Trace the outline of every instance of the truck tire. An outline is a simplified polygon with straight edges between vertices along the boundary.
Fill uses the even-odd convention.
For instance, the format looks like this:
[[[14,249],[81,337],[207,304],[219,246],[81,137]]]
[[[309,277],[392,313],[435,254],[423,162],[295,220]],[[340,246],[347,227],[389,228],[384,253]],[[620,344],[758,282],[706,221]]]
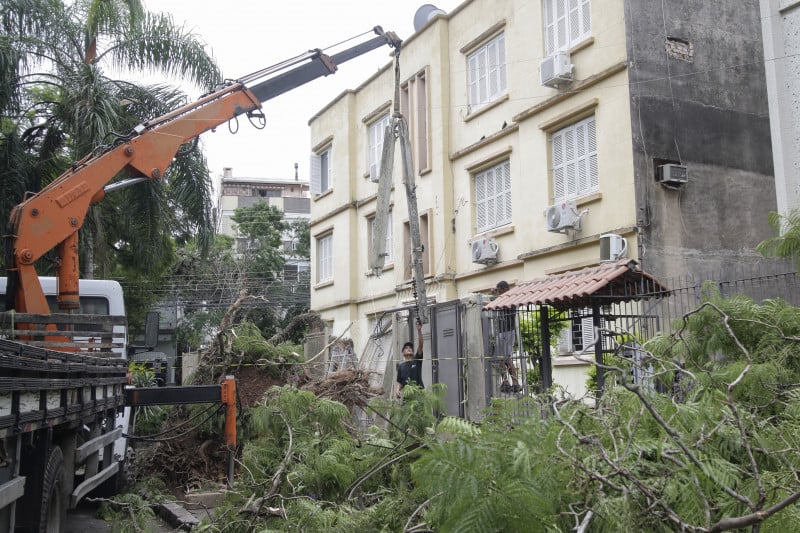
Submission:
[[[54,446],[47,462],[44,474],[42,488],[42,499],[40,509],[38,533],[60,533],[65,523],[67,506],[65,490],[65,470],[63,454],[59,446]]]

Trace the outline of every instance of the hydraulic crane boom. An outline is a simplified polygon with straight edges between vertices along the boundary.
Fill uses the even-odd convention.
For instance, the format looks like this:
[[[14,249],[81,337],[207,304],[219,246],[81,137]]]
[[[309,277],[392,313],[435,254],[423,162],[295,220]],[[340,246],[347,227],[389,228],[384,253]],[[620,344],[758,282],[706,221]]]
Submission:
[[[56,248],[59,292],[59,309],[77,309],[79,305],[79,289],[78,231],[82,226],[90,206],[102,200],[107,191],[141,181],[160,179],[182,145],[237,116],[257,112],[263,102],[315,79],[335,72],[338,65],[384,45],[399,49],[402,42],[393,32],[384,32],[379,26],[373,29],[378,36],[329,57],[318,49],[272,67],[251,74],[172,112],[137,126],[129,136],[98,154],[85,157],[38,193],[26,199],[12,210],[6,246],[9,284],[8,293],[14,295],[7,300],[18,312],[48,314],[50,310],[35,269],[35,262],[52,249]],[[107,185],[124,170],[131,178]],[[250,87],[246,84],[271,75],[275,75]]]

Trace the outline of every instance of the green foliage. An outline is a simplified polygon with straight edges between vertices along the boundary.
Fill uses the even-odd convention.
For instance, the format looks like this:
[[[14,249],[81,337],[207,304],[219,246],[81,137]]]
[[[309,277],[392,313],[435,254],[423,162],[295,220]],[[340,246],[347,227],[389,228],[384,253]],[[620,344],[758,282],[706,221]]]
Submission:
[[[514,424],[508,402],[498,402],[493,407],[480,433],[455,435],[447,440],[431,443],[412,466],[413,479],[426,498],[430,498],[430,508],[424,519],[437,531],[550,531],[556,529],[557,521],[558,496],[564,492],[561,483],[566,484],[567,469],[551,459],[555,449],[547,437],[548,424],[532,419],[519,425]]]
[[[103,501],[99,507],[98,515],[111,524],[111,533],[126,533],[132,531],[149,531],[151,522],[156,518],[148,500],[137,494],[132,492],[116,496],[109,500]]]
[[[402,402],[400,406],[394,404],[390,416],[394,428],[401,428],[412,435],[420,437],[431,434],[435,429],[437,419],[436,413],[446,410],[444,399],[446,392],[446,385],[439,383],[433,384],[427,389],[421,389],[412,383],[403,387],[402,392]]]
[[[722,299],[712,290],[705,290],[707,301],[684,321],[679,333],[647,342],[655,379],[673,393],[661,394],[626,379],[612,380],[593,406],[557,395],[493,400],[479,426],[456,418],[436,416],[443,411],[444,387],[435,384],[428,389],[404,387],[402,400],[374,400],[368,408],[378,423],[365,432],[353,432],[350,413],[344,405],[291,386],[273,388],[245,417],[239,479],[215,518],[202,525],[199,531],[397,531],[412,530],[485,532],[572,531],[583,521],[588,532],[724,530],[719,521],[765,511],[800,492],[800,371],[796,357],[800,314],[780,300],[757,303],[742,298]],[[797,505],[789,505],[757,525],[760,532],[794,531],[800,512]],[[243,510],[262,497],[260,504],[285,512],[285,518]],[[622,358],[609,353],[610,375],[624,371]],[[632,340],[623,333],[618,339],[622,345]]]
[[[270,205],[266,202],[261,201],[249,207],[237,208],[231,218],[236,224],[238,229],[249,241],[244,256],[245,262],[251,271],[265,274],[270,273],[277,273],[281,271],[285,262],[281,249],[283,233],[288,229],[288,225],[283,219],[283,213],[279,208]]]
[[[148,368],[144,362],[138,362],[130,361],[128,367],[128,371],[130,375],[130,383],[136,387],[151,387],[157,385],[155,375],[155,373],[152,368]]]
[[[310,227],[307,219],[298,219],[292,221],[289,226],[289,232],[292,239],[297,243],[292,255],[295,257],[308,260],[310,259]]]
[[[538,308],[532,311],[519,314],[519,326],[523,350],[529,354],[540,355],[542,343],[540,309]],[[570,323],[566,314],[562,312],[557,312],[548,308],[548,322],[549,338],[551,347],[555,347],[561,334],[564,329],[569,327]]]
[[[542,309],[537,309],[519,314],[519,328],[523,351],[530,356],[525,378],[527,383],[532,389],[541,391],[541,369],[542,343],[541,321],[540,314]],[[560,336],[563,330],[570,327],[570,322],[566,313],[556,311],[550,308],[545,308],[549,318],[548,325],[549,342],[551,347],[551,356],[553,352],[552,348],[556,347]]]
[[[776,235],[767,239],[759,244],[755,249],[767,257],[777,257],[788,258],[796,261],[800,256],[800,210],[793,209],[786,215],[776,212],[770,212],[768,216],[769,225]]]
[[[153,433],[159,430],[166,419],[170,410],[163,406],[140,406],[135,408],[132,421],[131,426],[137,434],[148,434]],[[130,361],[128,367],[131,383],[134,387],[153,387],[158,386],[155,374],[152,368],[146,366],[145,362],[138,362]]]
[[[202,42],[191,31],[176,25],[170,16],[146,12],[140,1],[79,0],[75,1],[7,0],[3,4],[0,20],[0,107],[3,111],[3,131],[0,137],[0,177],[4,188],[0,216],[8,221],[8,209],[22,200],[25,191],[37,192],[76,162],[100,147],[106,148],[141,123],[186,104],[186,97],[180,90],[162,85],[145,86],[138,83],[143,71],[177,75],[207,89],[218,85],[222,76]],[[145,277],[159,277],[171,259],[172,241],[196,234],[204,242],[212,232],[209,171],[201,154],[191,152],[178,154],[161,180],[116,191],[89,211],[81,227],[80,253],[83,267],[92,269],[91,275],[105,278],[117,269]]]
[[[263,337],[260,329],[250,321],[243,321],[234,327],[231,334],[233,338],[232,345],[233,356],[236,364],[253,364],[262,365],[269,370],[274,377],[280,375],[293,364],[302,361],[302,346],[287,344],[275,345],[269,342]]]

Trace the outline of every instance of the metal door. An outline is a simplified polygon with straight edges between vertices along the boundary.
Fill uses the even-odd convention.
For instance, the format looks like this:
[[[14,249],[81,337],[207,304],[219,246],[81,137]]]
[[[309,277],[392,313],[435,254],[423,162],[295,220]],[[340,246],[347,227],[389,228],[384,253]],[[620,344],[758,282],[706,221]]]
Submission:
[[[433,306],[431,319],[432,375],[434,383],[444,383],[447,388],[445,399],[447,406],[445,415],[464,417],[464,371],[462,358],[461,317],[462,307],[459,301],[451,301]]]

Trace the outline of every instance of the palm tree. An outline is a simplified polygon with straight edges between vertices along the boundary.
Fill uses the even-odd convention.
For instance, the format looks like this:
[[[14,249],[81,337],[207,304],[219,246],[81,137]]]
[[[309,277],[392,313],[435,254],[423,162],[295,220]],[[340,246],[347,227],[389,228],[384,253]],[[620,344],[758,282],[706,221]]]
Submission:
[[[157,117],[186,103],[184,93],[162,84],[148,86],[122,78],[156,74],[179,77],[204,89],[214,88],[221,80],[219,69],[199,38],[174,22],[169,15],[148,13],[140,0],[4,0],[0,8],[0,113],[0,189],[3,193],[0,215],[8,220],[8,210],[22,199],[21,191],[36,191],[63,172],[71,162],[81,158],[145,120]],[[194,234],[206,243],[212,232],[209,170],[201,153],[189,150],[177,157],[162,181],[137,185],[114,194],[90,211],[82,230],[84,276],[108,275],[114,263],[123,260],[142,272],[159,269],[173,256],[173,238]]]

